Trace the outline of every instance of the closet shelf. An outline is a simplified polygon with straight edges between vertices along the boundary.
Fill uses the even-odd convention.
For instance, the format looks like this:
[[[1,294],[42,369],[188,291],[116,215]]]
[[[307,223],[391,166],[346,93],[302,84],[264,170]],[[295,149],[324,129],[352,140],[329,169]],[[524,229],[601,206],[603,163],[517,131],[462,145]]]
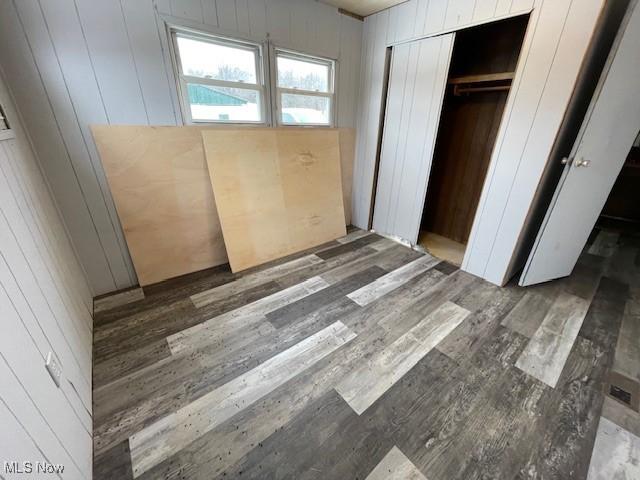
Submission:
[[[501,72],[499,73],[485,74],[475,75],[471,75],[449,78],[448,83],[453,85],[470,84],[501,81],[511,80],[514,78],[515,72]]]

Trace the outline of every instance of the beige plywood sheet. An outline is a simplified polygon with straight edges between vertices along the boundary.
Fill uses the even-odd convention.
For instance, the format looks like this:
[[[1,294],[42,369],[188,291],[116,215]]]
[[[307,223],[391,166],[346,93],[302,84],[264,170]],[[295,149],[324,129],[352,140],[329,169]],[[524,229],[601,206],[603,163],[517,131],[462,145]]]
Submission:
[[[345,218],[345,225],[351,225],[351,204],[353,175],[355,152],[355,129],[349,128],[341,128],[339,131],[341,174],[342,180],[343,201]]]
[[[142,286],[191,272],[222,264],[227,261],[224,243],[208,176],[199,127],[100,126],[93,126],[92,129],[139,281]]]
[[[228,261],[203,149],[201,131],[230,128],[222,126],[207,127],[193,126],[172,127],[108,125],[93,125],[92,129],[140,284],[144,286],[173,277],[223,264]],[[346,224],[350,223],[351,188],[355,145],[355,130],[348,128],[339,129],[342,167],[342,182]]]
[[[335,239],[346,234],[341,173],[339,131],[330,129],[229,129],[202,131],[208,166],[231,268],[235,272]]]

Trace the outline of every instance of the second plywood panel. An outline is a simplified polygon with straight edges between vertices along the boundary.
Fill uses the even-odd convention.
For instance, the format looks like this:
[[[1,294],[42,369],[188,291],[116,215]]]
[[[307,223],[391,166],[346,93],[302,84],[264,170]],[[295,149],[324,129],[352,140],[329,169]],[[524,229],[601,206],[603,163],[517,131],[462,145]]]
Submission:
[[[341,182],[339,132],[335,130],[323,129],[295,130],[279,129],[202,131],[205,153],[231,268],[235,272],[329,241],[346,234],[344,222],[344,209]]]

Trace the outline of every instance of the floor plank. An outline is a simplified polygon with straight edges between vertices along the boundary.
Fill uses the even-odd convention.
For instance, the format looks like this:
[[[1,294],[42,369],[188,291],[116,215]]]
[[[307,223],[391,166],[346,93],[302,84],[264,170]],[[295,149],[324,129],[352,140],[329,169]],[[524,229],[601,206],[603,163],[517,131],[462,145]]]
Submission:
[[[440,261],[430,256],[423,256],[386,274],[374,281],[348,294],[348,297],[360,306],[364,306],[379,298],[397,288],[408,281],[437,264]]]
[[[631,479],[640,477],[640,438],[605,418],[601,418],[598,428],[597,435],[589,468],[588,480]]]
[[[279,308],[271,310],[265,314],[266,319],[277,328],[281,328],[286,325],[290,324],[299,318],[313,311],[346,295],[362,286],[374,281],[384,275],[387,272],[378,266],[373,266],[343,279],[328,287],[318,291],[296,301],[287,303]]]
[[[515,365],[525,372],[551,386],[555,387],[580,329],[588,309],[589,304],[586,300],[566,293],[561,293],[551,306],[540,326],[531,339],[527,347]]]
[[[633,299],[629,299],[626,304],[615,351],[613,370],[640,383],[640,302]]]
[[[247,305],[212,318],[168,337],[167,341],[173,355],[185,349],[194,348],[205,343],[210,343],[238,329],[247,327],[264,319],[266,314],[327,288],[329,284],[320,277],[312,277],[312,278],[292,287],[282,290]]]
[[[626,234],[599,236],[608,230],[600,228],[581,256],[571,277],[533,287],[499,287],[377,234],[350,228],[346,237],[233,275],[227,264],[144,288],[144,297],[97,313],[94,331],[94,479],[136,479],[288,478],[303,479],[424,477],[433,480],[497,478],[587,478],[601,418],[638,436],[640,425],[637,411],[607,395],[610,383],[631,382],[636,366],[635,317],[640,294],[640,238]],[[625,436],[619,447],[603,446],[604,451],[626,452],[628,463],[616,462],[615,469],[633,469],[633,453]],[[184,338],[184,348],[170,349],[168,339]],[[601,460],[593,464],[599,472],[612,466]]]
[[[236,280],[208,290],[195,294],[190,297],[196,307],[200,307],[220,300],[226,297],[240,293],[245,290],[267,282],[271,281],[296,270],[303,269],[315,264],[323,262],[318,256],[312,254],[295,259],[289,262],[283,263],[267,269],[258,271],[241,277]]]
[[[616,232],[605,230],[601,230],[590,247],[588,251],[589,254],[605,257],[610,257],[614,252],[620,235]]]
[[[379,398],[417,363],[422,358],[463,321],[468,316],[470,312],[450,302],[446,302],[440,307],[361,367],[356,369],[335,388],[356,413],[361,414]]]
[[[367,477],[366,480],[428,480],[395,445],[383,459]]]
[[[371,235],[371,232],[364,230],[354,230],[346,235],[346,236],[339,238],[336,240],[338,243],[345,244],[369,235]]]
[[[341,322],[337,322],[260,365],[255,369],[240,376],[170,415],[147,427],[130,437],[131,454],[134,476],[140,475],[234,415],[239,411],[256,402],[261,398],[355,337]]]

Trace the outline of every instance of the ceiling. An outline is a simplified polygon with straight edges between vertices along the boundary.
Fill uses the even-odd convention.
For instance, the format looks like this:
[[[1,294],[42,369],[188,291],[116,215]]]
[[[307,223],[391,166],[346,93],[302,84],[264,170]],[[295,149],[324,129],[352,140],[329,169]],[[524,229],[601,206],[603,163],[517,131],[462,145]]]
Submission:
[[[407,0],[321,0],[325,3],[327,3],[364,17],[398,4],[402,3]]]

